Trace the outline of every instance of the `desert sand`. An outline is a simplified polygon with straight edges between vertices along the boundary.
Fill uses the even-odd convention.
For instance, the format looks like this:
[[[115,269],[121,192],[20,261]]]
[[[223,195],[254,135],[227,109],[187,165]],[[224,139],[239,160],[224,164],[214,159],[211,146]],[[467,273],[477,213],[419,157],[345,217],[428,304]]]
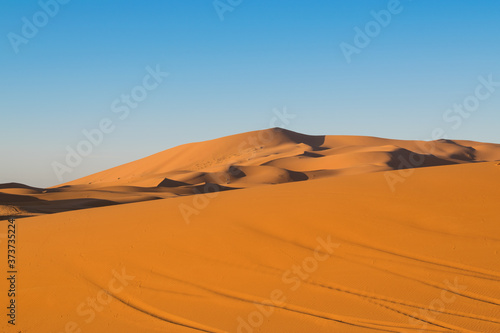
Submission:
[[[45,190],[14,183],[0,185],[0,215],[16,217],[18,270],[17,326],[7,325],[5,317],[0,323],[3,332],[295,332],[500,332],[500,186],[500,145],[468,141],[440,140],[431,142],[407,141],[355,136],[309,136],[278,129],[268,129],[183,146]],[[7,221],[0,221],[0,236],[7,231]],[[7,281],[2,278],[1,290],[8,289]],[[2,290],[2,307],[8,301]]]

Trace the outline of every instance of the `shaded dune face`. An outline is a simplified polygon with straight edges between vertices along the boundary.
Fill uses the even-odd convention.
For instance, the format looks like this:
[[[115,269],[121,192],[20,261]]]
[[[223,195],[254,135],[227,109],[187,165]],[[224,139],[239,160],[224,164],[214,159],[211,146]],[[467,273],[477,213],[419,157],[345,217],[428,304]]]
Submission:
[[[467,141],[438,140],[431,142],[387,139],[361,136],[307,135],[279,128],[263,130],[239,134],[208,141],[187,144],[172,148],[145,158],[47,189],[41,189],[14,183],[0,185],[0,218],[12,215],[33,215],[110,205],[245,188],[264,185],[278,184],[322,178],[395,170],[500,160],[500,145]]]

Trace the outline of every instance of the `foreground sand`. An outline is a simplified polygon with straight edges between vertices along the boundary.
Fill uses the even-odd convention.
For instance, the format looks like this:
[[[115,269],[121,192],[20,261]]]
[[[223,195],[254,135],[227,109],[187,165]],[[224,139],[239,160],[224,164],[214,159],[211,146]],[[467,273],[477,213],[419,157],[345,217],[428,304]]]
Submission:
[[[331,177],[276,185],[261,185],[233,191],[185,196],[18,219],[19,294],[18,325],[13,329],[6,326],[5,315],[0,323],[3,332],[273,332],[500,332],[500,186],[500,166],[493,162],[486,162]],[[401,179],[393,190],[387,185],[387,179]],[[6,231],[6,221],[0,221],[0,229]],[[8,288],[2,278],[2,291]]]

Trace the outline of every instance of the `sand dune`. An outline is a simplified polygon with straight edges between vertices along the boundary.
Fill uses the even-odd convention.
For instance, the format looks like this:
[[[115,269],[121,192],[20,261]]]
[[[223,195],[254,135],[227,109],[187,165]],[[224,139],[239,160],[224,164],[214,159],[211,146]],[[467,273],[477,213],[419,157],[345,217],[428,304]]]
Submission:
[[[207,180],[218,183],[229,182],[231,175],[228,170],[233,166],[277,166],[283,170],[302,171],[314,176],[316,171],[331,170],[347,170],[363,166],[371,166],[363,172],[398,169],[400,158],[408,159],[411,154],[426,160],[412,167],[430,166],[462,163],[500,160],[500,145],[463,141],[440,140],[431,142],[394,140],[371,137],[351,136],[315,136],[305,135],[282,129],[276,128],[240,134],[209,141],[182,145],[139,160],[64,184],[69,185],[91,184],[97,186],[107,183],[159,185],[164,178],[176,180],[191,184],[201,183]],[[264,183],[274,183],[267,179]]]
[[[240,134],[208,141],[182,145],[136,161],[47,189],[41,189],[13,183],[0,185],[0,219],[11,215],[30,216],[103,206],[160,199],[218,191],[323,178],[403,169],[500,160],[500,145],[465,141],[440,140],[431,142],[395,140],[360,136],[311,136],[277,128]]]
[[[200,332],[500,332],[500,217],[498,212],[500,168],[495,162],[459,164],[460,159],[454,157],[456,164],[416,169],[393,193],[387,185],[384,173],[376,172],[287,183],[274,186],[250,186],[244,189],[171,198],[18,219],[20,284],[18,322],[16,329],[6,328],[10,332]],[[288,178],[277,166],[241,166],[234,182],[250,177],[249,183],[269,182],[268,176]],[[379,153],[377,149],[345,147],[342,154],[356,154],[362,150]],[[109,193],[134,192],[130,187],[102,187]],[[449,143],[443,143],[442,151],[464,152]],[[198,211],[186,217],[182,209],[187,207]],[[379,139],[356,138],[357,143],[375,140],[378,145]],[[353,163],[366,163],[363,158],[350,157]],[[336,156],[328,150],[314,150],[327,156]],[[5,220],[0,227],[6,231]]]

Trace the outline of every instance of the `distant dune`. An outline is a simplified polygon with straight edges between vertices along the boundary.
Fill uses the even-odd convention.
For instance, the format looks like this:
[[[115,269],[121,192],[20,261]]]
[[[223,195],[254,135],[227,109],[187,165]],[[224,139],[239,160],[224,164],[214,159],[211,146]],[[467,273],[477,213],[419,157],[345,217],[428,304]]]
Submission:
[[[314,179],[412,168],[492,161],[500,160],[500,145],[467,141],[438,140],[430,142],[397,140],[357,136],[316,136],[306,135],[278,128],[235,135],[208,141],[182,145],[130,163],[47,189],[41,189],[13,183],[0,185],[0,218],[11,216],[30,216],[96,207],[176,197],[216,191],[225,191],[264,185],[303,181]]]

